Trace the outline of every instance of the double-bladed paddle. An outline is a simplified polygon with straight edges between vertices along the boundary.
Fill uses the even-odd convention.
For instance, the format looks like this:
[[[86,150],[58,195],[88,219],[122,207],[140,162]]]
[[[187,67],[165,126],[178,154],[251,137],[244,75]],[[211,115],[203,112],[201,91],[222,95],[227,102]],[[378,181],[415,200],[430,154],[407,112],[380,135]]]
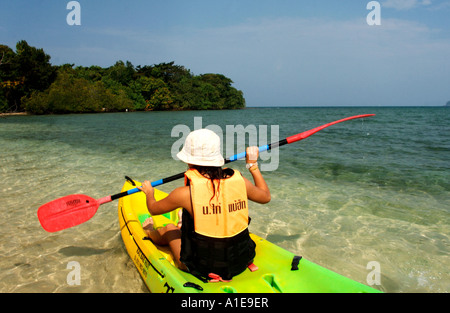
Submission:
[[[49,202],[39,207],[37,214],[42,227],[49,232],[55,232],[78,225],[87,221],[95,215],[100,205],[110,202],[117,199],[140,191],[137,187],[126,191],[99,199],[95,199],[85,195],[69,195]],[[374,116],[376,114],[366,114],[364,115],[358,115],[338,120],[283,139],[277,142],[259,147],[260,152],[266,151],[271,149],[302,140],[329,126],[342,122],[354,119]],[[179,179],[184,177],[184,172],[152,182],[151,185],[154,187]],[[225,160],[226,164],[246,157],[246,152],[242,152],[231,157]]]

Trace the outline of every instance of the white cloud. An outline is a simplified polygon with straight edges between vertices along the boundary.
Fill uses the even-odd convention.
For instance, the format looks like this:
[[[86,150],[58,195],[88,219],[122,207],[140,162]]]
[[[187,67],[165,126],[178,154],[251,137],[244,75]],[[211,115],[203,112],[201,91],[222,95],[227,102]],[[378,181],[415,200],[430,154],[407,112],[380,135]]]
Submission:
[[[393,8],[399,10],[407,10],[415,8],[421,6],[427,6],[432,4],[432,0],[387,0],[383,2],[382,1],[382,6],[388,8]]]
[[[212,72],[223,73],[234,80],[238,88],[245,92],[248,103],[254,105],[265,103],[273,104],[279,98],[283,98],[290,105],[349,104],[355,105],[376,100],[392,105],[414,101],[420,101],[429,96],[431,89],[435,90],[435,94],[446,93],[443,82],[450,83],[449,78],[443,69],[450,70],[450,63],[447,59],[450,54],[450,41],[438,39],[439,32],[419,23],[395,19],[384,18],[381,26],[368,26],[365,19],[342,21],[335,21],[322,19],[285,19],[250,20],[240,25],[202,30],[187,30],[164,42],[165,50],[174,59],[197,73]]]
[[[442,1],[442,2],[429,6],[428,9],[432,11],[436,11],[445,10],[450,8],[450,1]]]

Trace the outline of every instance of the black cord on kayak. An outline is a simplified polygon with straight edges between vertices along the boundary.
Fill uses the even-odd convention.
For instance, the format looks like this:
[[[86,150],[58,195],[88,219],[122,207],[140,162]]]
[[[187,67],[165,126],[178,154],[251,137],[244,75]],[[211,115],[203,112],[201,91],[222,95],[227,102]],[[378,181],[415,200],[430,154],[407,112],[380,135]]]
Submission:
[[[130,182],[133,186],[136,186],[135,182],[134,181],[134,180],[127,176],[125,176],[125,179]]]

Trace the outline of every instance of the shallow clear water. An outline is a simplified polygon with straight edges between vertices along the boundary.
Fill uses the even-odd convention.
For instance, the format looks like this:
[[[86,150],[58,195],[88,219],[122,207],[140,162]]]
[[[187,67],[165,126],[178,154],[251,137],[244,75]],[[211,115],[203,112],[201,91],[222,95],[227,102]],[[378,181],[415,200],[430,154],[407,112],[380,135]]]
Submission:
[[[344,122],[327,128],[302,141],[279,148],[278,159],[273,149],[261,162],[277,169],[263,173],[272,192],[272,200],[268,205],[251,205],[251,231],[299,255],[350,278],[366,284],[370,270],[365,267],[372,261],[379,262],[381,273],[380,285],[374,287],[387,292],[450,292],[450,286],[450,191],[449,175],[450,159],[450,117],[448,108],[251,108],[237,111],[156,112],[50,116],[13,116],[0,118],[0,254],[0,292],[148,292],[122,243],[117,218],[117,201],[102,205],[92,220],[73,228],[51,234],[42,230],[36,215],[38,206],[57,198],[77,193],[99,198],[120,192],[125,174],[137,180],[157,180],[183,171],[187,166],[172,159],[171,150],[181,135],[171,137],[172,130],[184,124],[192,130],[201,116],[202,126],[213,125],[223,130],[225,146],[230,147],[226,125],[255,125],[259,136],[265,135],[263,125],[267,125],[268,144],[276,133],[281,139],[335,120],[358,114],[375,113],[375,117]],[[73,260],[80,264],[81,281],[79,285],[70,285],[67,280],[72,268],[67,265]],[[168,192],[183,182],[177,181],[159,187]],[[243,160],[228,165],[246,172]]]

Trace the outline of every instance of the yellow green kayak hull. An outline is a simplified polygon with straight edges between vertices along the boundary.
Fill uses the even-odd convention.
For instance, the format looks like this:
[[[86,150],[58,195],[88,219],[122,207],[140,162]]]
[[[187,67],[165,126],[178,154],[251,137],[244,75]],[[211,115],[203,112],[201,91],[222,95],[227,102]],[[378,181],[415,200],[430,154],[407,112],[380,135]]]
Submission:
[[[209,282],[205,283],[188,273],[180,270],[175,265],[168,247],[158,246],[152,243],[147,237],[142,227],[142,223],[150,216],[146,206],[145,193],[140,192],[120,198],[118,208],[119,221],[122,239],[129,254],[150,292],[157,293],[302,293],[306,292],[313,293],[371,293],[380,291],[340,275],[294,254],[254,234],[250,234],[256,245],[256,256],[253,263],[260,269],[252,272],[248,269],[233,278],[231,282]],[[178,220],[177,210],[163,215],[153,216],[155,227],[160,227],[170,223],[177,224]],[[155,188],[155,196],[157,200],[164,198],[167,194]],[[122,192],[136,187],[126,180]],[[134,182],[139,186],[139,182]]]

